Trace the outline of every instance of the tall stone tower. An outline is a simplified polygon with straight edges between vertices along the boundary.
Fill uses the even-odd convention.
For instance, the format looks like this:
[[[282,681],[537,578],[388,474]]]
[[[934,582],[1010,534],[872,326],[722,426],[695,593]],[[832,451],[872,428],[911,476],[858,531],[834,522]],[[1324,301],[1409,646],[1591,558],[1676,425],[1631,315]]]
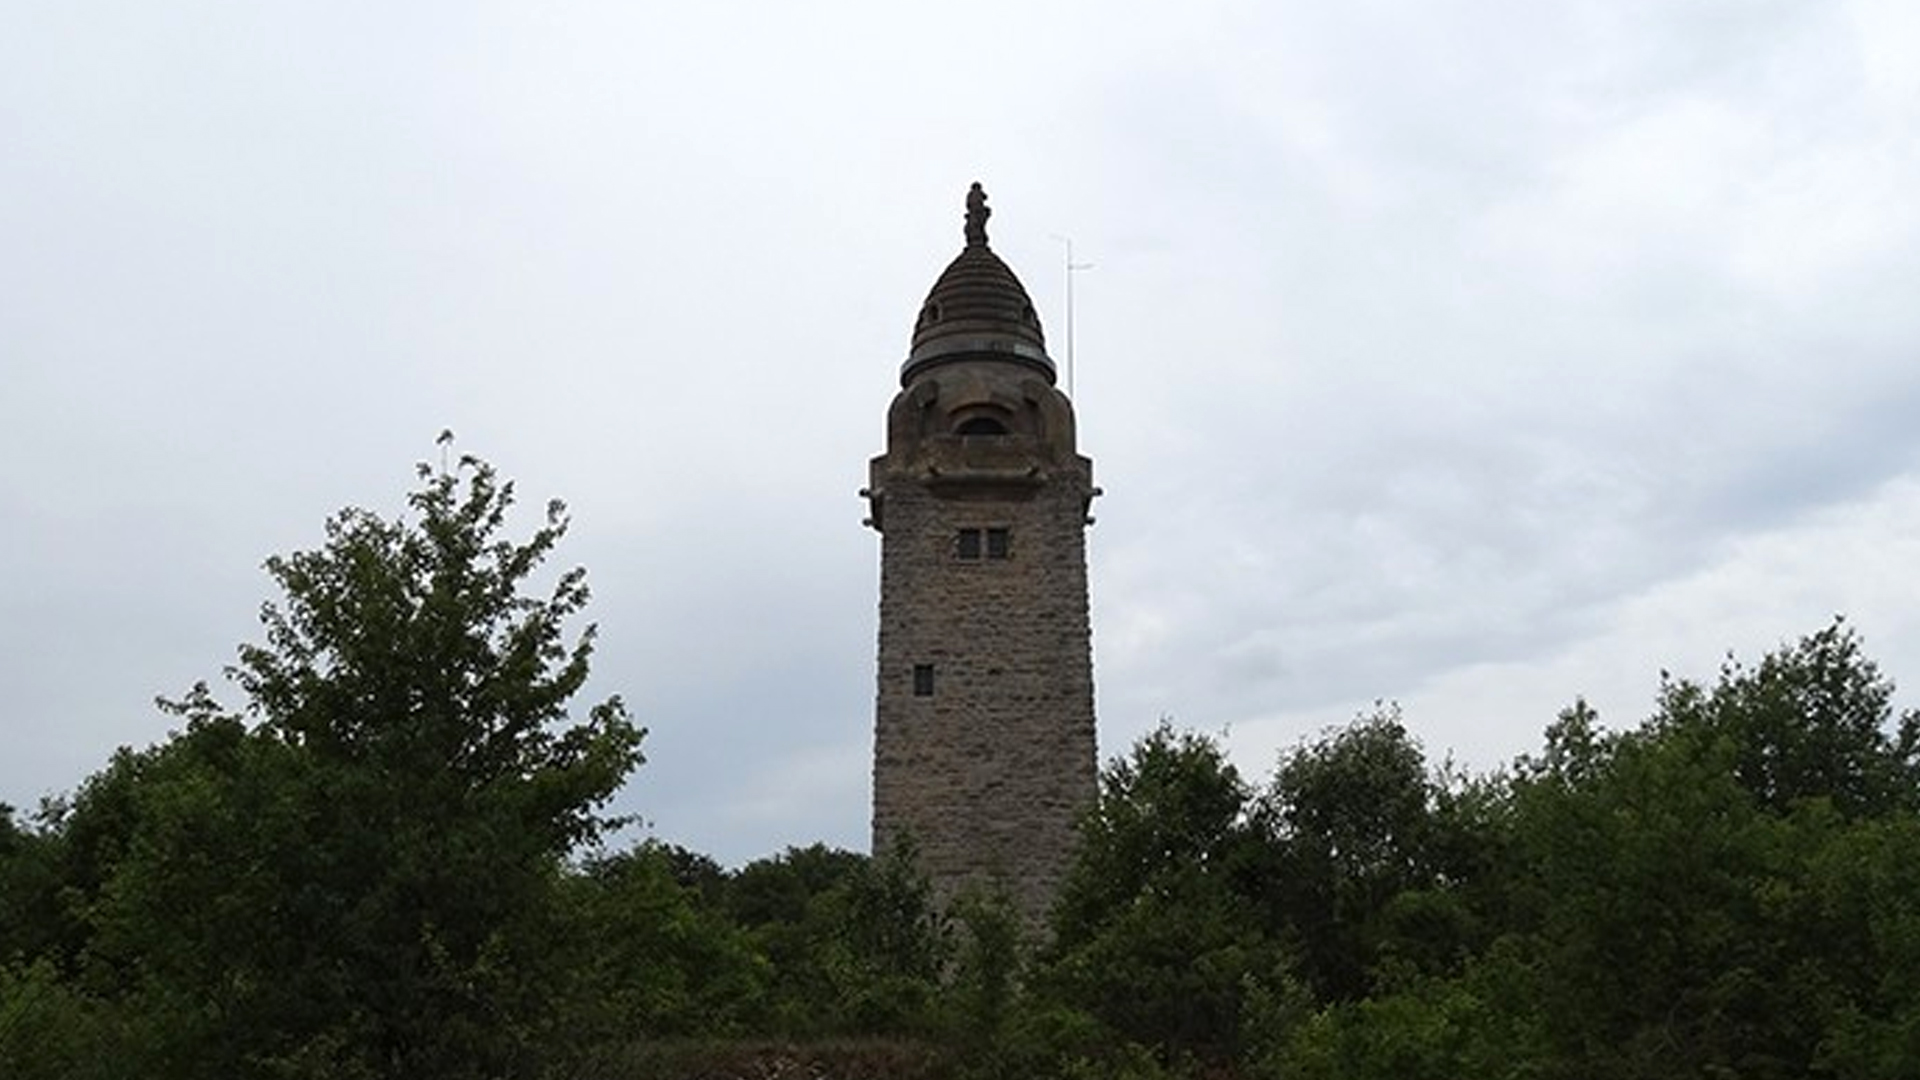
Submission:
[[[1085,540],[1093,488],[1090,460],[1076,452],[1074,409],[1059,389],[1034,307],[1018,278],[988,247],[986,197],[977,182],[968,193],[964,248],[935,282],[919,312],[897,394],[888,412],[886,453],[871,461],[868,523],[882,534],[872,842],[877,856],[910,835],[938,897],[946,900],[970,882],[1006,889],[1030,927],[1039,926],[1056,896],[1072,855],[1077,817],[1096,796],[1096,753]]]

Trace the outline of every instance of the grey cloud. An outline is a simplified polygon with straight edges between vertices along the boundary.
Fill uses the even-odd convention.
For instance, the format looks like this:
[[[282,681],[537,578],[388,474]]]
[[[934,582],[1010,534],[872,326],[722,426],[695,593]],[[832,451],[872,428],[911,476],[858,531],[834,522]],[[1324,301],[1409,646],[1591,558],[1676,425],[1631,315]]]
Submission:
[[[1920,56],[1843,5],[1577,3],[1526,8],[1468,2],[1357,7],[983,7],[959,21],[883,4],[770,11],[748,27],[705,7],[669,12],[593,3],[553,16],[434,4],[365,21],[355,10],[97,8],[10,14],[0,40],[0,189],[0,676],[17,702],[0,724],[0,799],[20,804],[77,782],[116,746],[165,734],[148,700],[219,672],[269,592],[261,558],[318,542],[325,515],[350,502],[391,512],[443,426],[519,480],[528,505],[563,496],[576,512],[566,560],[589,566],[602,636],[594,693],[622,692],[649,727],[651,759],[619,801],[667,836],[738,860],[816,836],[862,843],[877,551],[856,497],[923,291],[959,244],[959,194],[976,178],[995,194],[994,243],[1023,276],[1060,351],[1063,233],[1094,268],[1075,280],[1081,442],[1106,490],[1092,535],[1097,691],[1109,751],[1164,712],[1209,730],[1234,725],[1281,743],[1382,697],[1415,699],[1501,670],[1514,689],[1435,709],[1434,729],[1523,750],[1546,719],[1531,682],[1564,675],[1568,697],[1638,662],[1647,625],[1697,624],[1717,650],[1797,633],[1763,595],[1737,605],[1700,581],[1767,581],[1741,553],[1816,542],[1865,551],[1903,519],[1880,503],[1913,476],[1915,181],[1898,79]],[[1842,570],[1779,554],[1797,598],[1862,595]]]

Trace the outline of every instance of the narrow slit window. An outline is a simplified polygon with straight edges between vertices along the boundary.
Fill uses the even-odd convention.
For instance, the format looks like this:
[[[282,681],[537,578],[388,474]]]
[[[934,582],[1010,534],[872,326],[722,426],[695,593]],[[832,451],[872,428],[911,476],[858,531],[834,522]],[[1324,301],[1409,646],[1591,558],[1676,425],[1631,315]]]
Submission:
[[[913,694],[917,697],[929,697],[933,695],[934,687],[934,667],[930,664],[915,664],[912,671]]]
[[[985,553],[987,558],[1002,560],[1009,557],[1010,543],[1010,536],[1008,528],[990,528],[985,531]]]

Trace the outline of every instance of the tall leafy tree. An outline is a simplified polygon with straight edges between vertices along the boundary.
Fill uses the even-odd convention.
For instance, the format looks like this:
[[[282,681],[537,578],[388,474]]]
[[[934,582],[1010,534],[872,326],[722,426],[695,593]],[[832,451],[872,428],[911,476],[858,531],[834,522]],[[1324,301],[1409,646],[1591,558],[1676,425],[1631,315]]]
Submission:
[[[1525,960],[1518,970],[1559,1074],[1617,1078],[1718,1074],[1761,1077],[1913,1075],[1918,983],[1890,973],[1910,970],[1920,943],[1920,904],[1912,890],[1914,720],[1892,715],[1892,686],[1864,655],[1854,632],[1838,622],[1747,665],[1729,659],[1712,686],[1663,677],[1656,714],[1637,730],[1602,734],[1590,709],[1576,705],[1551,729],[1545,754],[1521,763],[1512,784],[1507,952]]]
[[[0,920],[0,964],[18,957],[45,954],[60,938],[61,920],[56,899],[58,850],[52,837],[38,830],[23,827],[15,819],[14,807],[0,802],[0,911],[7,916]]]
[[[1226,1062],[1239,1053],[1248,989],[1279,986],[1290,980],[1290,961],[1264,922],[1252,889],[1271,869],[1272,846],[1248,811],[1252,793],[1214,740],[1200,734],[1176,731],[1164,723],[1103,771],[1099,799],[1082,826],[1080,852],[1063,891],[1041,977],[1046,995],[1090,1015],[1109,1030],[1108,1046],[1133,1041],[1166,1061]]]
[[[1488,867],[1471,914],[1483,924],[1463,962],[1373,984],[1318,1013],[1260,1062],[1260,1076],[1365,1078],[1493,1075],[1645,1080],[1669,1077],[1920,1076],[1920,929],[1920,820],[1914,815],[1913,719],[1892,714],[1892,687],[1838,622],[1749,664],[1729,660],[1710,685],[1663,677],[1656,713],[1639,728],[1609,734],[1585,703],[1575,703],[1548,730],[1545,750],[1486,788],[1495,841],[1479,850]],[[1378,795],[1342,800],[1360,824],[1418,821]],[[1302,827],[1299,837],[1338,852],[1348,826],[1323,819]],[[1396,757],[1359,754],[1340,774],[1409,777],[1406,768],[1357,768]],[[1382,910],[1392,913],[1437,887],[1418,875]],[[1337,942],[1357,924],[1337,917],[1320,942]],[[1437,884],[1459,880],[1459,864],[1442,861]],[[1382,850],[1365,842],[1343,845],[1355,853]]]
[[[1920,810],[1920,712],[1893,713],[1893,685],[1864,654],[1859,635],[1838,618],[1825,628],[1772,652],[1751,668],[1729,656],[1712,686],[1663,677],[1658,712],[1651,726],[1661,730],[1696,730],[1706,738],[1724,740],[1732,750],[1734,775],[1761,805],[1778,813],[1805,799],[1824,798],[1846,816],[1876,815],[1894,810]]]
[[[1420,744],[1409,734],[1395,707],[1387,707],[1284,754],[1260,809],[1278,838],[1280,868],[1263,883],[1275,918],[1299,953],[1304,977],[1323,1000],[1352,1000],[1369,993],[1384,963],[1431,971],[1458,960],[1468,943],[1470,915],[1459,893],[1479,876],[1491,854],[1473,788],[1431,771]]]
[[[683,884],[676,875],[686,869],[720,871],[709,860],[679,848],[649,842],[619,854],[597,857],[565,875],[563,893],[568,920],[567,946],[575,979],[574,1001],[568,1007],[568,1029],[576,1035],[616,1048],[630,1041],[689,1036],[735,1036],[752,1029],[764,1011],[770,965],[753,951],[748,934],[701,894],[697,885]]]
[[[562,571],[542,593],[529,587],[567,529],[563,506],[550,503],[544,523],[522,540],[507,532],[514,491],[487,463],[463,457],[455,469],[423,467],[406,514],[392,519],[352,508],[329,520],[323,547],[267,561],[284,597],[262,608],[265,641],[244,646],[230,676],[247,697],[242,713],[227,712],[204,685],[165,706],[186,724],[169,745],[122,757],[78,796],[62,829],[91,876],[89,963],[98,971],[142,972],[148,994],[200,1029],[170,1052],[175,1060],[294,1074],[398,1076],[514,1075],[534,1068],[558,974],[550,964],[559,860],[610,824],[597,813],[638,760],[641,733],[613,697],[573,717],[570,702],[586,681],[594,629],[568,630],[588,599],[582,570]]]
[[[869,1034],[922,1034],[938,1025],[935,1007],[953,946],[948,921],[936,906],[910,843],[877,859],[816,844],[752,862],[729,877],[721,894],[725,912],[743,928],[770,967],[765,1031],[782,1037]]]

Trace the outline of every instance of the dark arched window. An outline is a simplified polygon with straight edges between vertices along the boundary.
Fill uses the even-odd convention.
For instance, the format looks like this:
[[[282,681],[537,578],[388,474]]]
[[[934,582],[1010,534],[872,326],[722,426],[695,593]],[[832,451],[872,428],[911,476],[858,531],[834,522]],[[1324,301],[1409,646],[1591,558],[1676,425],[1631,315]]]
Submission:
[[[962,435],[1008,435],[1008,429],[1000,420],[987,416],[976,416],[965,420],[956,428],[956,433]]]

